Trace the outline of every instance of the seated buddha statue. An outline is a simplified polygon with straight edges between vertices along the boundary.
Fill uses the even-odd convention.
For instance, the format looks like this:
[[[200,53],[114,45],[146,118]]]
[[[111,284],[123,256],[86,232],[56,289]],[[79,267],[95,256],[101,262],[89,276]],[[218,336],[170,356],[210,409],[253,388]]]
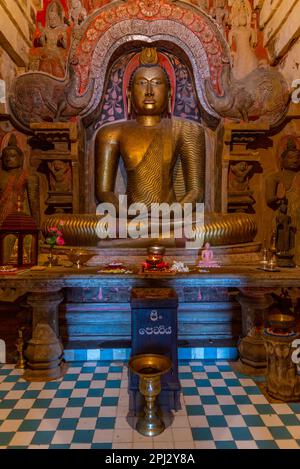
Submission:
[[[126,189],[127,205],[143,203],[150,212],[151,204],[158,204],[179,202],[183,208],[185,203],[190,203],[194,208],[196,203],[204,201],[205,163],[205,134],[202,125],[185,119],[169,117],[171,113],[171,90],[168,76],[165,70],[158,62],[158,57],[155,49],[145,48],[140,57],[140,65],[132,74],[127,92],[129,114],[132,118],[126,121],[114,123],[101,128],[96,136],[95,151],[96,195],[99,203],[111,203],[115,206],[117,216],[120,212],[119,200],[115,193],[116,176],[121,158],[127,174],[127,185]],[[175,172],[180,161],[182,166],[185,189],[185,193],[178,201],[174,189]],[[138,242],[145,244],[145,239]]]
[[[127,185],[126,194],[128,198],[128,204],[143,202],[150,209],[151,203],[172,203],[176,201],[174,186],[174,171],[179,158],[182,164],[186,193],[180,200],[180,204],[202,202],[204,198],[205,144],[205,136],[203,127],[197,123],[180,118],[164,117],[170,110],[171,93],[169,80],[165,69],[158,64],[156,49],[144,49],[140,59],[140,65],[133,73],[127,93],[129,113],[136,117],[120,123],[114,123],[101,128],[96,137],[95,159],[96,179],[96,196],[99,202],[112,202],[118,210],[118,201],[114,192],[117,169],[121,157],[127,174]]]
[[[120,163],[126,170],[126,208],[133,204],[146,206],[146,224],[149,236],[132,237],[120,236],[120,231],[114,236],[100,236],[102,228],[104,235],[106,230],[103,214],[60,214],[60,219],[64,219],[64,237],[66,244],[71,245],[107,247],[145,247],[155,244],[163,245],[168,247],[185,246],[187,238],[193,239],[194,232],[197,239],[203,238],[205,231],[205,240],[217,245],[251,242],[256,234],[256,224],[245,214],[205,214],[205,228],[197,223],[197,203],[204,203],[205,185],[205,166],[206,152],[204,127],[197,122],[171,116],[172,98],[170,80],[166,70],[159,62],[158,55],[155,48],[145,48],[140,55],[140,62],[131,75],[127,92],[129,118],[125,121],[120,121],[105,125],[99,129],[95,141],[95,193],[98,204],[112,206],[119,221],[125,212],[116,191],[117,175]],[[175,216],[171,218],[170,231],[166,237],[160,230],[158,237],[153,237],[152,232],[153,221],[152,206],[166,204],[171,208],[175,202],[181,210],[188,203],[192,213],[189,231],[193,236],[187,237],[184,225],[182,237],[174,236],[177,221]],[[46,235],[48,228],[59,221],[56,215],[51,215],[45,222],[43,230]],[[128,227],[132,222],[126,209],[126,221]],[[161,218],[159,214],[155,222],[161,227]],[[148,224],[151,211],[151,226]]]

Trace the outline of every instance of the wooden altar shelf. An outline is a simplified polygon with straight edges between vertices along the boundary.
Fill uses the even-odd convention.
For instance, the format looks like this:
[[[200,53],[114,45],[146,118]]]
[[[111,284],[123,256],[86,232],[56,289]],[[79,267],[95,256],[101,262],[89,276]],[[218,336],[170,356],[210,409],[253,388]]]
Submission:
[[[127,274],[121,275],[97,274],[97,267],[86,267],[78,271],[71,268],[58,267],[41,271],[28,271],[13,275],[0,275],[0,301],[8,301],[12,302],[26,294],[32,313],[32,331],[41,323],[49,324],[57,336],[63,339],[64,345],[68,348],[76,341],[81,343],[83,348],[89,348],[89,342],[103,346],[104,341],[122,341],[130,339],[130,292],[133,287],[174,288],[179,298],[178,321],[179,340],[213,340],[216,347],[220,340],[234,340],[236,344],[240,335],[245,336],[239,346],[241,362],[259,372],[266,367],[262,332],[258,331],[253,338],[253,331],[259,318],[262,324],[271,304],[275,302],[271,294],[283,288],[300,288],[300,268],[287,269],[276,272],[266,272],[249,265],[244,267],[226,267],[199,274],[178,274],[174,276],[149,276],[142,274]]]

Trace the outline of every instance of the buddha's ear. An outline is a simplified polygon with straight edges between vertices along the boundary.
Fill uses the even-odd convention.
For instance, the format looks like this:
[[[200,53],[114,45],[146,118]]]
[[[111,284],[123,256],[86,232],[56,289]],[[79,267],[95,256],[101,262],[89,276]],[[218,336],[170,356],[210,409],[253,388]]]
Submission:
[[[128,87],[126,91],[127,103],[127,107],[128,117],[131,116],[132,110],[132,96],[131,91]]]
[[[170,116],[172,113],[172,93],[170,89],[168,93],[168,98],[167,111]]]

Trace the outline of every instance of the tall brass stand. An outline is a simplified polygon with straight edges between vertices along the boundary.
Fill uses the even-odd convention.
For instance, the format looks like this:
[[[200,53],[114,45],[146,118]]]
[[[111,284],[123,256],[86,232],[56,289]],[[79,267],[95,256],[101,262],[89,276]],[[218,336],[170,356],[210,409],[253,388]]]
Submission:
[[[157,414],[157,410],[155,402],[157,397],[161,391],[161,376],[169,371],[172,366],[171,360],[166,356],[154,354],[143,354],[132,357],[129,362],[129,366],[130,370],[139,376],[139,389],[141,393],[145,398],[146,404],[144,411],[144,415],[140,416],[136,425],[136,430],[141,434],[147,436],[155,436],[163,432],[165,428],[164,423]]]

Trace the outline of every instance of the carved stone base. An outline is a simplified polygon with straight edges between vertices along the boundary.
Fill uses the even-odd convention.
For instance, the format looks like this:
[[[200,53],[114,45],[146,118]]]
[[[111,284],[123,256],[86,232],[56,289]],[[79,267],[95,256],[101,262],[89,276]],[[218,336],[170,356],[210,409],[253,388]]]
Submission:
[[[250,289],[246,288],[240,289],[240,294],[236,297],[242,308],[242,321],[244,338],[241,341],[238,347],[240,355],[240,361],[248,367],[252,367],[252,374],[264,374],[260,372],[256,373],[256,370],[265,370],[267,365],[266,357],[266,353],[263,335],[263,327],[268,308],[274,301],[270,294],[271,290],[270,289],[261,287],[262,288]]]
[[[262,369],[264,374],[267,364],[266,357],[266,353],[265,346],[263,338],[259,334],[254,336],[247,336],[242,339],[238,347],[240,355],[240,359],[241,363],[249,367],[257,369],[257,370]]]
[[[235,372],[244,374],[244,375],[256,377],[261,376],[265,376],[266,372],[266,368],[255,368],[242,362],[241,360],[237,360],[239,361],[231,362],[231,366]]]
[[[64,364],[60,360],[56,363],[52,363],[53,368],[51,370],[49,367],[49,363],[47,362],[39,364],[39,369],[33,369],[32,367],[38,366],[36,364],[32,364],[28,363],[27,365],[29,368],[24,372],[23,377],[24,380],[32,382],[46,382],[59,379],[63,377],[66,371]],[[40,369],[44,365],[45,369]]]
[[[39,323],[34,330],[32,339],[29,340],[27,348],[25,352],[25,356],[28,360],[27,364],[27,368],[23,376],[26,381],[48,381],[58,379],[63,375],[62,359],[63,355],[63,347],[53,330],[48,324],[43,323]]]
[[[296,337],[279,337],[265,333],[264,338],[266,346],[267,356],[267,365],[266,390],[271,397],[287,402],[300,401],[300,376],[297,375],[297,366],[293,362],[291,357],[293,352],[292,344]]]

